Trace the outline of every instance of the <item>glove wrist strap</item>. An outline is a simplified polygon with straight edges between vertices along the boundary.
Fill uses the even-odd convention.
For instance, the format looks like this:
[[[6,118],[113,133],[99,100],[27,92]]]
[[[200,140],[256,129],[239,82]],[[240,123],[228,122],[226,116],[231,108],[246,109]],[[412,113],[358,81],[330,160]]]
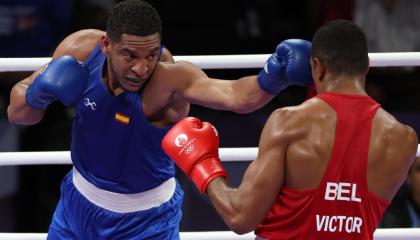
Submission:
[[[198,188],[200,192],[205,193],[208,185],[211,181],[218,177],[222,176],[226,177],[227,175],[226,171],[224,170],[220,160],[218,158],[214,157],[212,158],[208,158],[204,160],[203,160],[196,165],[194,167],[191,171],[190,176],[191,179],[195,184]]]

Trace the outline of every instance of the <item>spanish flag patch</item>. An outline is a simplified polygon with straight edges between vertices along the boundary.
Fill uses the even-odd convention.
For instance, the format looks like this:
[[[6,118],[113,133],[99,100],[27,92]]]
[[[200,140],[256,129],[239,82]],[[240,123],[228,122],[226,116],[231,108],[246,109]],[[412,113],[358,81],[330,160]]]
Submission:
[[[119,122],[127,125],[129,123],[130,119],[129,117],[122,114],[118,112],[116,112],[115,115],[115,120]]]

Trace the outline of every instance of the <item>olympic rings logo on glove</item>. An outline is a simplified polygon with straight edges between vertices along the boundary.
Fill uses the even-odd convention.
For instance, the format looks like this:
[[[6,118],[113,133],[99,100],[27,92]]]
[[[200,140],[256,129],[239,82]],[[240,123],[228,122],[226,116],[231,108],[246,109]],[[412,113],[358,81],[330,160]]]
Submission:
[[[182,153],[187,154],[189,154],[194,150],[195,146],[193,143],[196,139],[189,140],[187,135],[183,133],[182,133],[178,135],[177,135],[174,141],[174,142],[176,146],[181,148],[181,149],[178,154],[181,155]]]

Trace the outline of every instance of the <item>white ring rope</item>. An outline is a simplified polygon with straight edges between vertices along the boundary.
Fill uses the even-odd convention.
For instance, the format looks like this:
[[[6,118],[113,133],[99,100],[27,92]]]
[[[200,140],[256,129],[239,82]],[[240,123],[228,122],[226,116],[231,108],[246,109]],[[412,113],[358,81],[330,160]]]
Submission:
[[[226,231],[216,231],[212,232],[181,232],[180,235],[181,240],[254,240],[255,238],[254,233],[250,233],[242,235],[238,235],[232,232]],[[393,229],[377,229],[374,234],[374,240],[418,240],[420,236],[420,228],[395,228]],[[0,239],[5,240],[45,240],[48,234],[44,233],[0,233]]]
[[[56,164],[72,164],[71,159],[69,151],[48,151],[46,152],[0,152],[0,166],[7,165],[33,165]],[[225,162],[246,161],[252,161],[257,157],[258,149],[257,147],[252,147],[248,148],[220,148],[219,153],[220,159]],[[417,157],[420,157],[420,143],[417,150]]]
[[[240,54],[238,55],[202,55],[180,56],[174,56],[175,61],[184,60],[189,61],[204,69],[232,69],[255,68],[261,68],[270,55],[271,54]],[[369,53],[370,63],[370,67],[411,66],[420,66],[420,52],[393,52],[391,53]],[[32,71],[49,62],[51,58],[44,57],[42,58],[0,58],[0,72],[21,71]]]
[[[0,152],[0,166],[5,165],[33,165],[56,164],[72,164],[71,159],[69,151],[48,151],[46,152]],[[250,161],[255,159],[257,155],[258,148],[220,148],[219,152],[220,158],[224,161]]]

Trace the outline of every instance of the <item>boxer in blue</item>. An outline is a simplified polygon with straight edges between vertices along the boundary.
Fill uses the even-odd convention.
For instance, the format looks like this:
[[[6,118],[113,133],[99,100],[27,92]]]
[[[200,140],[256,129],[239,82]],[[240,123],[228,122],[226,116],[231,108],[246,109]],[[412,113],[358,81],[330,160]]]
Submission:
[[[216,109],[245,113],[253,111],[265,105],[279,92],[290,85],[306,85],[311,83],[309,58],[310,43],[303,40],[287,40],[279,44],[258,76],[249,76],[236,80],[211,79],[196,66],[183,60],[175,63],[169,51],[161,45],[161,23],[158,13],[151,5],[140,0],[128,0],[115,5],[107,22],[106,32],[95,30],[84,30],[71,34],[61,42],[54,52],[51,62],[37,70],[29,77],[17,83],[12,89],[8,115],[10,122],[18,124],[35,124],[42,120],[45,111],[50,103],[57,100],[66,105],[76,105],[75,116],[72,131],[71,156],[74,166],[64,179],[61,186],[61,197],[54,214],[48,235],[48,239],[179,239],[179,225],[183,192],[174,176],[174,164],[160,147],[161,140],[175,122],[187,116],[192,103]]]

